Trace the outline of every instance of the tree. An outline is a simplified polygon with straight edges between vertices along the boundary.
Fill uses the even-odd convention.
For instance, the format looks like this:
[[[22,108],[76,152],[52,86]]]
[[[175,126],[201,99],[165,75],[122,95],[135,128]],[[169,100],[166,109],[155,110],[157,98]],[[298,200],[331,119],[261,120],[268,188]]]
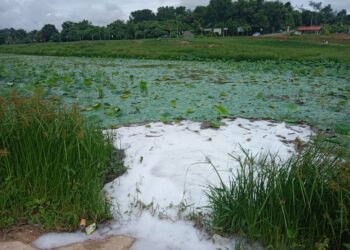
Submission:
[[[210,0],[209,4],[206,11],[206,19],[207,23],[214,23],[223,22],[229,19],[231,14],[232,4],[231,0]]]
[[[256,2],[252,1],[238,0],[239,1],[233,3],[232,12],[232,17],[236,20],[237,20],[240,25],[240,27],[244,24],[251,24],[253,23],[255,18],[253,17],[255,16],[257,11],[257,7]],[[265,3],[264,6],[266,5]]]
[[[5,44],[6,42],[6,37],[7,39],[5,32],[4,33],[1,29],[0,34],[0,44]]]
[[[341,10],[341,11],[337,13],[337,20],[342,26],[344,23],[344,19],[345,19],[347,15],[347,11],[344,9]]]
[[[321,22],[324,24],[330,23],[334,23],[335,21],[335,13],[332,8],[330,4],[329,4],[320,10],[320,14]]]
[[[207,8],[206,6],[198,6],[194,9],[193,13],[194,19],[202,23],[203,23],[205,16],[206,16]]]
[[[176,11],[174,7],[164,6],[166,7],[160,7],[158,8],[156,18],[157,16],[157,20],[162,21],[168,20],[172,20],[176,19]]]
[[[32,42],[38,42],[38,31],[36,30],[34,30],[30,32],[27,34],[27,36],[31,43]]]
[[[286,14],[287,12],[283,3],[279,2],[275,1],[277,2],[266,2],[264,6],[264,10],[265,14],[268,18],[269,22],[269,31],[271,32],[275,32],[279,31],[287,26],[286,23]]]
[[[52,41],[73,41],[86,40],[151,38],[160,37],[165,35],[173,37],[178,37],[184,30],[191,30],[198,34],[203,34],[203,29],[208,28],[229,28],[227,34],[234,34],[239,28],[243,28],[247,34],[254,32],[274,32],[303,25],[310,26],[308,25],[322,24],[325,30],[332,32],[348,32],[350,24],[350,15],[344,10],[337,12],[333,10],[330,4],[323,7],[321,2],[309,1],[309,5],[313,10],[301,9],[295,9],[290,2],[278,0],[211,0],[207,6],[197,6],[193,11],[183,6],[163,6],[158,8],[156,14],[148,9],[137,10],[132,12],[127,22],[117,20],[104,27],[95,26],[89,20],[83,20],[79,22],[75,22],[67,21],[62,24],[62,30],[60,34],[53,24],[46,24],[39,32],[35,30],[28,33],[21,29],[17,30],[12,28],[0,30],[0,43],[4,43],[8,44],[15,43],[43,42]]]
[[[136,23],[146,21],[154,20],[156,16],[155,15],[151,10],[147,9],[142,9],[144,10],[139,10],[132,12],[131,13],[130,17],[130,21],[132,21]]]
[[[49,24],[47,24],[43,26],[43,27],[40,31],[40,40],[44,42],[47,42],[51,40],[51,38],[54,34],[58,34],[58,30],[56,29],[55,25]]]
[[[303,9],[301,16],[302,16],[302,24],[308,26],[312,25],[314,16],[313,12],[309,10]]]
[[[55,33],[50,37],[50,41],[55,42],[60,42],[61,41],[60,34],[59,33]]]
[[[318,13],[321,9],[322,5],[322,2],[319,2],[309,1],[309,6],[313,8],[314,10],[313,15],[311,21],[311,25],[316,24],[318,24],[317,19]]]
[[[254,14],[254,21],[252,29],[253,31],[258,32],[267,31],[269,28],[269,20],[267,16],[265,15],[263,10],[259,10],[258,12]]]
[[[179,7],[176,7],[175,11],[177,16],[183,16],[183,17],[187,15],[187,12],[186,7],[182,6],[177,6]]]
[[[127,25],[122,21],[120,20],[118,20],[108,25],[107,26],[107,31],[109,34],[109,38],[112,39],[116,39],[116,40],[132,38],[132,36],[130,36]]]

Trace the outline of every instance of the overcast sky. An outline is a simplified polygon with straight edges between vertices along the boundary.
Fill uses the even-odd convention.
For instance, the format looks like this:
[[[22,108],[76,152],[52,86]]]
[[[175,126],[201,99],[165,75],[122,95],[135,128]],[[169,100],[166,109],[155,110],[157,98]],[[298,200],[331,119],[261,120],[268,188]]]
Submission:
[[[44,24],[48,23],[55,24],[58,29],[63,22],[68,20],[73,21],[79,21],[86,18],[96,25],[105,25],[117,19],[127,20],[131,11],[143,9],[147,8],[155,11],[160,6],[184,6],[192,8],[198,5],[207,5],[210,0],[0,0],[0,28],[6,28],[10,27],[17,28],[23,28],[27,30],[40,29]],[[350,0],[323,0],[324,5],[330,3],[337,10],[345,9],[350,13]],[[303,5],[307,8],[309,0],[291,0],[292,4],[299,7]],[[285,2],[288,0],[281,0]]]

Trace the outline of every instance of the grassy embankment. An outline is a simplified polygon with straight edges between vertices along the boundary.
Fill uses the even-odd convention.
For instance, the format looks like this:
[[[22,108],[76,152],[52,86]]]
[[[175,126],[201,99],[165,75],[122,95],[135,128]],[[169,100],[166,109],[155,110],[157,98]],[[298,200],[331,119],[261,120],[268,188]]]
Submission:
[[[72,230],[78,227],[80,218],[85,218],[90,222],[100,222],[111,218],[108,203],[101,191],[106,177],[120,174],[124,169],[121,161],[112,144],[111,136],[105,136],[93,126],[87,125],[75,109],[68,109],[62,108],[36,98],[26,98],[13,97],[0,100],[0,229],[6,228],[20,224],[38,225],[47,230]]]
[[[136,40],[104,41],[90,41],[59,43],[42,43],[18,45],[6,45],[0,46],[0,53],[7,53],[41,55],[64,56],[110,57],[160,59],[202,60],[224,59],[245,60],[312,60],[316,61],[329,60],[341,62],[350,62],[350,39],[345,35],[340,37],[330,36],[312,36],[292,37],[288,36],[276,37],[264,37],[260,38],[246,37],[210,38],[197,38],[189,40],[179,39],[158,39]],[[326,40],[330,42],[327,46],[325,43]]]
[[[246,237],[253,241],[260,240],[266,249],[345,249],[346,245],[350,246],[350,163],[336,157],[338,153],[333,146],[324,148],[319,144],[308,145],[299,155],[291,157],[286,163],[281,163],[273,156],[255,157],[246,152],[246,159],[237,159],[241,167],[231,180],[229,185],[211,186],[208,193],[212,210],[211,223],[213,230],[221,234],[238,234]]]

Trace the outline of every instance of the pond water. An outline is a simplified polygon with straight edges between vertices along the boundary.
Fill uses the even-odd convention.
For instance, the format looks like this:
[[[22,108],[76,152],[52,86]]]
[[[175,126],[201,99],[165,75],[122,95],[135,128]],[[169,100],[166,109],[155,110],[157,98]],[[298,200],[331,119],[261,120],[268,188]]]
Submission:
[[[15,90],[20,94],[27,95],[35,93],[64,104],[77,104],[89,120],[99,122],[105,127],[110,127],[128,123],[138,123],[148,121],[171,121],[185,119],[197,121],[202,120],[215,121],[218,117],[227,116],[254,118],[267,118],[292,122],[304,122],[322,128],[331,128],[340,123],[348,123],[350,119],[350,65],[327,62],[322,63],[278,61],[250,62],[216,61],[208,62],[94,58],[28,56],[0,54],[0,95],[5,96]]]

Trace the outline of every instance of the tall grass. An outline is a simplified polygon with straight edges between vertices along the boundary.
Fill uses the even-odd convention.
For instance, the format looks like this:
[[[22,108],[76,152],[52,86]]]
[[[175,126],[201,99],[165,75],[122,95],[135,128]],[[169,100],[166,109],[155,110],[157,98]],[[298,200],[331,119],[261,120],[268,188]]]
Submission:
[[[210,60],[217,59],[242,61],[243,60],[255,61],[270,60],[322,61],[327,60],[341,62],[350,62],[350,53],[346,52],[350,49],[349,41],[334,37],[302,36],[303,37],[267,38],[237,37],[215,38],[197,38],[189,40],[179,39],[156,39],[134,40],[102,41],[83,41],[59,43],[42,43],[7,45],[0,45],[0,53],[8,53],[35,55],[68,56],[104,57],[121,58],[130,58],[191,60]],[[323,44],[325,40],[331,41],[332,46]]]
[[[6,228],[12,225],[20,223],[38,224],[47,229],[64,230],[72,230],[76,228],[80,218],[85,218],[89,221],[99,222],[110,218],[109,208],[101,191],[105,176],[112,172],[117,173],[123,170],[121,162],[116,159],[110,136],[105,137],[101,131],[90,125],[86,125],[83,119],[74,108],[68,110],[58,108],[54,105],[36,98],[20,98],[15,96],[7,99],[0,99],[0,228]]]
[[[211,221],[214,231],[223,234],[238,234],[254,241],[261,240],[266,249],[340,249],[343,243],[350,242],[350,164],[334,156],[335,151],[329,148],[327,150],[321,149],[319,145],[314,144],[307,147],[298,155],[291,157],[287,162],[279,162],[275,156],[254,157],[245,151],[245,158],[238,158],[240,169],[227,185],[222,182],[220,186],[210,186],[208,194],[212,210]]]

